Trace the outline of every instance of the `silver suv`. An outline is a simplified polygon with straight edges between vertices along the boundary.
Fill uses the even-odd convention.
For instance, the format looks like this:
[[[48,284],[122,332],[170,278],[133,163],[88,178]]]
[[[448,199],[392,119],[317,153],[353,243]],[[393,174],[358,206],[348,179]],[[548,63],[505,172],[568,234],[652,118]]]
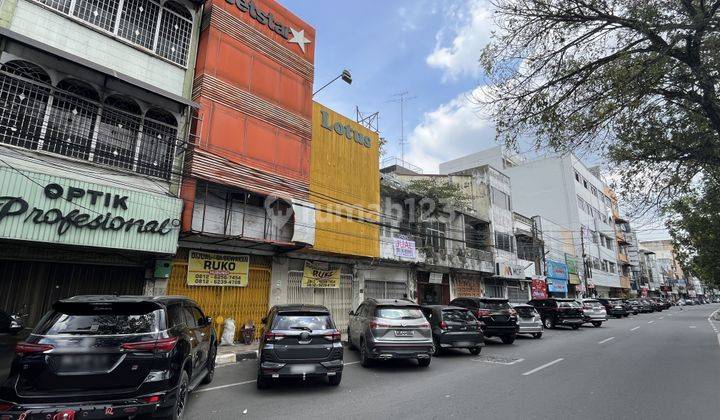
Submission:
[[[433,349],[433,342],[431,329],[419,306],[411,301],[400,299],[379,299],[367,298],[354,312],[350,311],[350,321],[348,327],[348,341],[351,348],[359,349],[362,366],[367,367],[375,360],[406,359],[417,359],[419,365],[423,367],[429,366]]]

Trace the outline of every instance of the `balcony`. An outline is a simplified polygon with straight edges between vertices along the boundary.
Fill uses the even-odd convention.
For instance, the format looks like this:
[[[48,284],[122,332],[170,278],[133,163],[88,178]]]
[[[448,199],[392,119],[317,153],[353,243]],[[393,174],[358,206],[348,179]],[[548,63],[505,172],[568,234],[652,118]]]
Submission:
[[[621,274],[620,279],[621,288],[626,289],[630,289],[631,287],[631,280],[629,276],[622,275]]]
[[[617,242],[621,245],[626,245],[630,244],[630,243],[627,236],[625,232],[621,231],[617,231],[616,234],[616,238]]]
[[[629,260],[626,254],[618,253],[618,261],[619,261],[623,264],[629,265]]]
[[[459,247],[451,250],[441,249],[436,249],[430,246],[418,247],[418,261],[428,265],[444,266],[464,270],[494,273],[494,261],[492,252],[485,250],[463,247]]]

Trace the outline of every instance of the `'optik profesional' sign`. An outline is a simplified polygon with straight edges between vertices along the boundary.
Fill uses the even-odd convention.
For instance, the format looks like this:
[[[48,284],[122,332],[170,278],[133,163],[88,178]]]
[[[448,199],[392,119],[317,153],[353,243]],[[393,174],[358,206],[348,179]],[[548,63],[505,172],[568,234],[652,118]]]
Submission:
[[[0,167],[0,179],[4,179],[0,190],[0,238],[85,246],[137,250],[171,254],[176,251],[181,205],[181,200],[153,193],[124,189],[32,172],[19,172],[11,168]]]

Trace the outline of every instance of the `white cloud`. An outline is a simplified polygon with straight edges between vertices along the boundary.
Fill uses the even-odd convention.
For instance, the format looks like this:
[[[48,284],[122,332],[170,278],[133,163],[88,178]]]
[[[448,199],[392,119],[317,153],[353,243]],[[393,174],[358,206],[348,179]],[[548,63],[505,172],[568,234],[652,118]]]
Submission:
[[[438,163],[497,145],[495,138],[495,129],[493,123],[478,113],[477,106],[472,99],[483,92],[481,86],[472,91],[463,93],[447,103],[442,104],[435,109],[424,114],[421,122],[413,130],[408,137],[409,145],[409,151],[406,156],[407,161],[421,167],[425,173],[438,173]]]
[[[429,66],[443,70],[443,80],[455,80],[461,76],[467,75],[476,77],[480,75],[481,70],[478,60],[483,49],[489,40],[492,26],[492,13],[487,3],[483,0],[473,0],[468,3],[466,8],[448,8],[447,17],[453,24],[453,28],[440,30],[436,35],[436,44],[432,53],[426,57],[426,61]],[[445,43],[444,39],[447,32],[453,32],[452,41]]]

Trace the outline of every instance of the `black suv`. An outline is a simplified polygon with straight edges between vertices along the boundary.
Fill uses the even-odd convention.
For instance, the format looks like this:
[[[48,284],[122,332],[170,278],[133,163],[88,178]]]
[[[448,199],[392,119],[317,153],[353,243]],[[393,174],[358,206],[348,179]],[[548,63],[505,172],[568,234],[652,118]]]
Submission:
[[[0,419],[66,418],[91,419],[134,416],[146,414],[155,418],[182,419],[189,392],[202,383],[209,383],[213,380],[216,351],[216,336],[210,318],[206,317],[195,302],[185,297],[105,296],[77,296],[54,303],[53,310],[44,316],[25,342],[18,343],[10,374],[0,388]]]
[[[549,298],[547,299],[537,299],[529,301],[528,304],[533,305],[540,314],[543,324],[546,329],[554,328],[559,325],[569,326],[573,329],[578,329],[584,322],[584,316],[582,307],[578,302],[572,299]]]
[[[608,316],[613,316],[617,318],[626,317],[630,314],[627,309],[622,300],[618,298],[596,298],[605,308]]]
[[[259,389],[267,388],[273,379],[288,378],[296,378],[304,380],[308,377],[322,377],[327,376],[330,384],[336,387],[341,382],[343,366],[343,347],[341,341],[341,333],[336,328],[327,307],[318,305],[289,304],[273,306],[263,321],[263,332],[259,347],[259,356],[257,380],[256,384]]]
[[[440,355],[442,349],[449,348],[461,348],[468,349],[472,355],[478,355],[484,345],[484,337],[478,321],[469,309],[459,307],[439,305],[427,305],[422,307],[422,311],[431,326],[434,344],[435,356]]]
[[[485,337],[500,337],[504,344],[511,344],[515,341],[519,329],[517,321],[517,313],[510,305],[508,299],[498,298],[474,297],[460,297],[451,301],[449,305],[466,308],[471,310],[481,323],[481,328]]]

